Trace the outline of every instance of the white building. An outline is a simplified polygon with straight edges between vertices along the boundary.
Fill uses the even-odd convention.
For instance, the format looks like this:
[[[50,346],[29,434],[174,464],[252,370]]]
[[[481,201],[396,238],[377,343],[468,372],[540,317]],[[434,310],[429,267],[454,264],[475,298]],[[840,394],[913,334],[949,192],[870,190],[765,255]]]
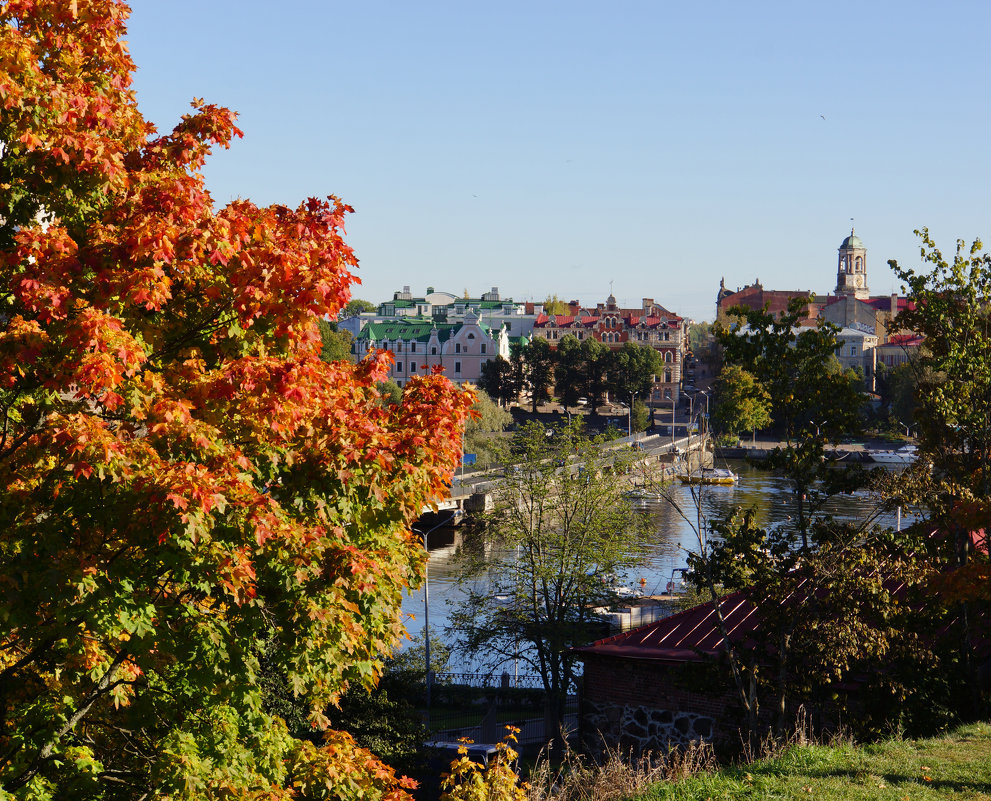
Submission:
[[[477,383],[484,363],[498,356],[509,359],[509,334],[504,327],[494,329],[481,322],[475,314],[467,313],[463,322],[439,323],[430,318],[405,316],[390,320],[365,324],[354,339],[352,351],[358,361],[374,350],[389,350],[395,358],[389,376],[402,387],[412,376],[430,374],[435,366],[442,367],[445,375],[455,383]]]

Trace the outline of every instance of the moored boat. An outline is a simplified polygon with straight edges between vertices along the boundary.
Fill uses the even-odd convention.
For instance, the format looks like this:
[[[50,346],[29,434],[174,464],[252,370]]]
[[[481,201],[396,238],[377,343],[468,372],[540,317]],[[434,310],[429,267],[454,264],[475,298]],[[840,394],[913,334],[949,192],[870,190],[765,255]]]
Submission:
[[[738,475],[728,468],[709,468],[703,467],[698,470],[687,473],[678,474],[678,478],[682,483],[691,484],[718,485],[733,485],[738,479]]]
[[[907,444],[895,450],[878,450],[868,449],[867,453],[873,462],[880,464],[891,465],[907,465],[915,462],[918,457],[917,445]]]

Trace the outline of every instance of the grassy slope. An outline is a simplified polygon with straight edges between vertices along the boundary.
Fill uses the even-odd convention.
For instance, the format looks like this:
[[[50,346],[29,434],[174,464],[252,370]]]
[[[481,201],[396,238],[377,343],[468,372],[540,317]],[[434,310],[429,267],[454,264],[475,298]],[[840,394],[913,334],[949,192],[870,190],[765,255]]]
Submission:
[[[982,723],[961,728],[939,739],[915,741],[893,741],[858,747],[843,745],[835,747],[807,746],[790,748],[779,757],[743,767],[692,777],[676,784],[658,783],[638,798],[643,800],[716,801],[723,799],[808,799],[884,801],[935,801],[939,799],[991,799],[991,723]]]

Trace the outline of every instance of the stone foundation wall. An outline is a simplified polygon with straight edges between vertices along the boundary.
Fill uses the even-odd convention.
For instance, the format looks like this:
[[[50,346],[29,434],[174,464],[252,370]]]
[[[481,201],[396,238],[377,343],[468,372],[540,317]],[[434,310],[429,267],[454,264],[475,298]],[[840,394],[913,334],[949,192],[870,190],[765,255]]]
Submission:
[[[581,713],[581,730],[586,749],[598,751],[605,745],[632,751],[661,750],[699,740],[709,741],[718,747],[737,737],[740,715],[731,689],[700,664],[668,665],[654,661],[593,656],[585,660]]]
[[[618,747],[624,752],[632,752],[635,756],[648,751],[667,751],[671,746],[686,745],[693,741],[712,740],[715,723],[713,717],[682,711],[663,710],[645,706],[631,706],[605,703],[601,704],[585,700],[583,712],[583,722],[586,735],[586,747],[593,751]]]

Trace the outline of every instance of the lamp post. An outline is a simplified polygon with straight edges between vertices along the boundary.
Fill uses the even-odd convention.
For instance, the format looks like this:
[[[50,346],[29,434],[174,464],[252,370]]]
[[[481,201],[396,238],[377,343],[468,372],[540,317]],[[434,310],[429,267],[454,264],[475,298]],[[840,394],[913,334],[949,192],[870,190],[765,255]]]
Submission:
[[[430,658],[429,596],[429,560],[428,535],[438,528],[448,523],[450,520],[443,520],[424,532],[412,526],[412,531],[422,536],[424,548],[427,553],[427,560],[424,573],[424,617],[425,651],[427,724],[428,728],[430,723],[431,691],[433,676]]]
[[[672,406],[671,429],[671,438],[672,450],[674,449],[676,440],[675,433],[676,407],[676,399],[674,393],[672,392],[671,400]]]

